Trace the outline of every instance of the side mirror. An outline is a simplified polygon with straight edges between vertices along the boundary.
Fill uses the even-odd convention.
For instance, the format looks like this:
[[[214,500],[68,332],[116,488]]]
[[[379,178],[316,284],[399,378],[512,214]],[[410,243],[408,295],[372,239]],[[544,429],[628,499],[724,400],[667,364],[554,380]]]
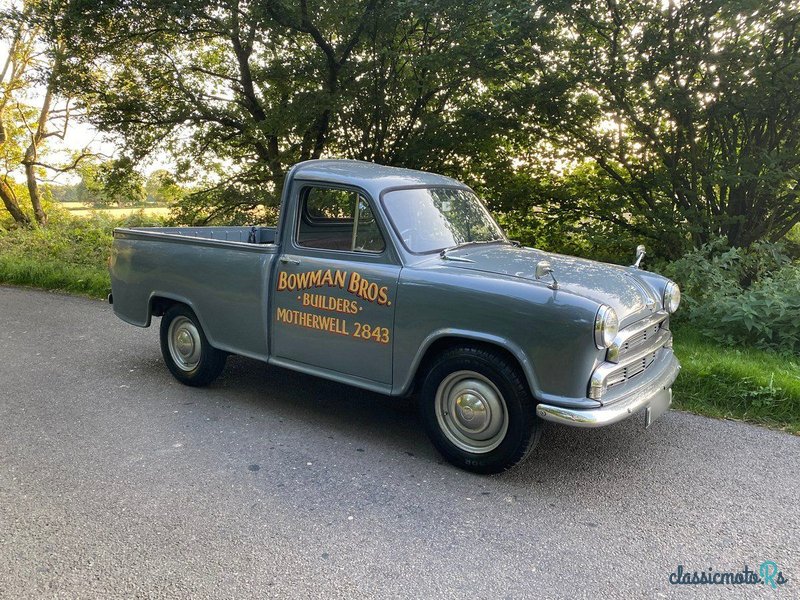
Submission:
[[[636,258],[634,263],[631,267],[640,268],[640,266],[642,261],[646,255],[646,249],[644,245],[641,244],[637,246],[636,253]]]
[[[547,260],[542,260],[537,263],[536,267],[535,276],[537,280],[547,275],[552,275],[553,271],[551,264]]]
[[[554,275],[554,271],[549,261],[545,260],[541,260],[536,264],[535,273],[535,278],[538,280],[546,276],[552,277],[552,283],[547,286],[554,290],[558,288],[558,283]]]

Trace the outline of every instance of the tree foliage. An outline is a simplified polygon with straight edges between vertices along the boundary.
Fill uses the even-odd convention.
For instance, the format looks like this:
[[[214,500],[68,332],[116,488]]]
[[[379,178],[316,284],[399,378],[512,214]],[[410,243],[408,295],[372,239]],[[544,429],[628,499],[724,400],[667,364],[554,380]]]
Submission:
[[[368,0],[330,3],[243,2],[234,0],[163,2],[150,0],[132,5],[125,1],[75,1],[68,4],[69,22],[65,29],[74,60],[71,87],[81,94],[98,127],[123,135],[128,156],[136,162],[159,147],[177,158],[182,175],[205,180],[206,193],[193,195],[193,206],[203,206],[194,219],[230,218],[239,211],[275,202],[288,168],[297,161],[332,155],[419,167],[461,169],[454,159],[454,142],[461,139],[467,148],[492,139],[493,130],[474,116],[487,102],[487,89],[509,75],[506,41],[512,15],[534,11],[529,7],[503,13],[495,1],[403,1]],[[469,160],[465,147],[459,154]]]
[[[571,194],[563,206],[574,214],[589,215],[659,241],[668,254],[679,254],[688,240],[697,245],[724,234],[734,246],[748,246],[758,239],[779,239],[800,220],[800,102],[800,3],[777,0],[760,1],[698,0],[690,2],[611,2],[590,0],[575,3],[558,17],[562,33],[545,78],[534,77],[518,90],[539,108],[535,119],[551,145],[579,164],[589,161],[593,174],[583,167],[571,173],[586,181],[586,195]]]
[[[152,154],[166,152],[178,165],[177,179],[194,182],[196,190],[180,200],[184,220],[196,222],[245,221],[254,207],[275,205],[287,170],[294,162],[322,156],[344,157],[439,171],[462,178],[479,190],[527,242],[570,240],[570,244],[626,243],[643,237],[653,240],[660,252],[671,257],[722,234],[736,247],[782,237],[800,218],[798,175],[800,168],[800,4],[795,0],[600,1],[396,0],[264,0],[142,0],[49,0],[38,5],[53,39],[63,41],[65,52],[64,90],[78,98],[95,125],[124,139],[123,163],[133,167]]]

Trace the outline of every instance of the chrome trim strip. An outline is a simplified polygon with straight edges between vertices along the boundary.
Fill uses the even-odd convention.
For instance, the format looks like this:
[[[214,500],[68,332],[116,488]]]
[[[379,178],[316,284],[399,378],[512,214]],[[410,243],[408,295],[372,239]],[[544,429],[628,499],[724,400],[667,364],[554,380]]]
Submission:
[[[668,318],[669,313],[663,310],[655,313],[619,331],[615,339],[612,343],[608,350],[606,359],[608,362],[617,363],[620,359],[620,349],[627,341],[649,328],[664,322]],[[624,356],[626,362],[628,357]]]
[[[650,370],[643,376],[637,387],[627,393],[612,404],[593,409],[574,409],[544,404],[538,404],[536,411],[538,416],[542,419],[566,425],[585,428],[596,428],[616,423],[629,417],[647,407],[654,396],[665,389],[670,389],[680,370],[680,365],[671,350],[658,359],[659,363],[658,368]]]
[[[161,241],[166,242],[198,246],[219,247],[225,247],[242,251],[269,254],[275,254],[278,250],[278,246],[274,244],[255,244],[247,242],[243,242],[199,237],[161,232],[144,229],[116,228],[112,231],[114,239],[141,239],[156,238]]]

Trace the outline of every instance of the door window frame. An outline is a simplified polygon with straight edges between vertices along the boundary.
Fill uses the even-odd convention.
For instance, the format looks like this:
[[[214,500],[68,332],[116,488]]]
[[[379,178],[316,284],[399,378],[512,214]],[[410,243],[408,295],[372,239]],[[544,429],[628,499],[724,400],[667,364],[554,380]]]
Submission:
[[[332,182],[308,180],[295,180],[296,189],[291,191],[294,206],[292,232],[290,243],[293,253],[315,257],[327,257],[342,260],[357,260],[365,262],[388,264],[400,264],[399,257],[396,252],[383,215],[378,209],[378,204],[365,189],[357,186],[337,184]],[[319,248],[300,245],[298,241],[301,221],[305,216],[305,209],[303,199],[303,194],[306,189],[315,187],[342,190],[355,193],[362,196],[368,204],[384,242],[384,248],[381,252],[369,251],[360,251]],[[339,220],[330,225],[341,225],[343,221]]]

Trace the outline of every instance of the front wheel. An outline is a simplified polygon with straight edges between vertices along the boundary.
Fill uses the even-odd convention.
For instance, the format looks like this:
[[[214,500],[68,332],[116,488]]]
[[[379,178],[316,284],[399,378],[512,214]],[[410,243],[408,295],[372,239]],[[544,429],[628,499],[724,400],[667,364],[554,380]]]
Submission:
[[[187,306],[178,304],[168,309],[162,318],[160,328],[160,339],[163,358],[172,375],[182,383],[192,386],[205,386],[214,381],[221,373],[225,365],[227,354],[211,346],[203,331],[195,314]]]
[[[535,404],[523,376],[515,364],[499,354],[485,348],[465,346],[447,350],[433,361],[423,383],[420,400],[420,411],[422,420],[430,439],[443,456],[454,465],[470,471],[487,474],[504,471],[523,461],[537,444],[540,434],[540,423],[535,414]]]

